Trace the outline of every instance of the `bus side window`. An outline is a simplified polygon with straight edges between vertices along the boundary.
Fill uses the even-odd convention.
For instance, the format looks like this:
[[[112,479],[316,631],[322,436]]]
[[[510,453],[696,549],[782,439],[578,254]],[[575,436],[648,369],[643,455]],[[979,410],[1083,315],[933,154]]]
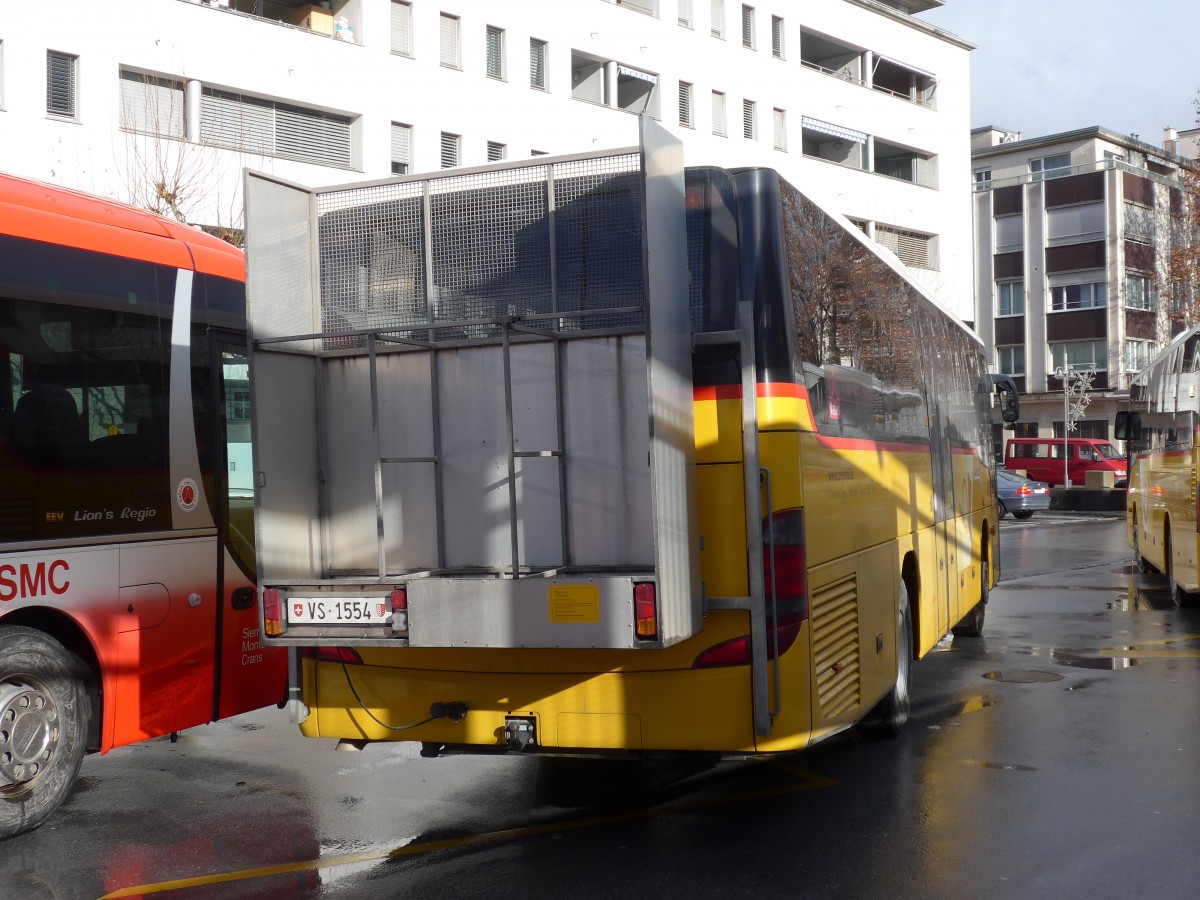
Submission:
[[[74,397],[65,388],[48,384],[36,384],[18,399],[10,426],[14,446],[26,460],[43,464],[61,464],[77,460],[86,441],[86,435]]]

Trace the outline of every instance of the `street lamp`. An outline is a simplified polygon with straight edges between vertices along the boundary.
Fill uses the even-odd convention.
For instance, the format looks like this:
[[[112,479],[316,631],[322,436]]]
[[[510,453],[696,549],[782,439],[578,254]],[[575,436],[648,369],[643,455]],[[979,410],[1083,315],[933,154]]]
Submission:
[[[1070,379],[1074,373],[1069,363],[1055,368],[1055,377],[1061,379],[1064,392],[1063,449],[1063,459],[1064,471],[1063,486],[1065,491],[1070,487],[1069,476],[1069,451],[1068,436],[1071,424],[1070,419]]]

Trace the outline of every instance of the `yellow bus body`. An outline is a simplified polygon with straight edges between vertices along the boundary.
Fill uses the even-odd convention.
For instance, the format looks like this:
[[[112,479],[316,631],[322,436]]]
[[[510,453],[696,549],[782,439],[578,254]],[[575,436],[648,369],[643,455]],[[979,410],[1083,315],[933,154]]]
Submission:
[[[770,511],[803,508],[805,520],[809,615],[793,644],[778,660],[779,707],[768,736],[754,735],[749,664],[695,669],[696,658],[709,648],[749,633],[749,613],[729,610],[708,611],[701,634],[662,650],[627,650],[359,648],[363,666],[302,659],[302,698],[311,713],[300,729],[308,736],[372,741],[405,740],[450,745],[503,746],[506,716],[533,717],[540,749],[583,751],[714,751],[733,754],[793,751],[851,726],[892,689],[897,673],[897,605],[901,577],[908,578],[917,656],[923,656],[980,601],[984,561],[995,551],[996,515],[989,471],[975,452],[954,454],[956,515],[935,526],[929,448],[832,439],[816,434],[806,393],[792,385],[784,397],[760,385],[758,403],[760,464],[770,472]],[[694,405],[702,576],[707,596],[742,596],[748,592],[740,397],[709,397],[699,391]],[[434,701],[467,700],[471,708],[461,723],[442,718],[411,729],[394,730],[427,719]]]

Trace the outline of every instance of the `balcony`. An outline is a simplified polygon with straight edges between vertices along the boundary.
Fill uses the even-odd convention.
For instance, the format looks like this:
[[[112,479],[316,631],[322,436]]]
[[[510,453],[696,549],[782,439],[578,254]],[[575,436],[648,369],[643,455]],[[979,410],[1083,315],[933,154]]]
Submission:
[[[801,30],[801,66],[929,109],[934,109],[937,78],[933,74],[883,55],[858,48],[829,37]]]
[[[356,43],[355,28],[360,18],[360,0],[262,0],[180,0],[188,3],[302,29],[318,35],[351,43]]]

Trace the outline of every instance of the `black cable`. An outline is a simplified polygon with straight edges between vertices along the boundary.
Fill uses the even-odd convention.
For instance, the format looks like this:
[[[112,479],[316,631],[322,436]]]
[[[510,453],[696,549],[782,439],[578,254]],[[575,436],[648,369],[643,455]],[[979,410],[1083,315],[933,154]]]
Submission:
[[[348,685],[355,699],[363,710],[375,723],[388,730],[397,731],[409,730],[429,723],[444,716],[444,714],[431,716],[423,721],[407,725],[398,726],[390,725],[382,721],[369,710],[359,696],[350,678],[346,664],[342,661],[341,666]]]

